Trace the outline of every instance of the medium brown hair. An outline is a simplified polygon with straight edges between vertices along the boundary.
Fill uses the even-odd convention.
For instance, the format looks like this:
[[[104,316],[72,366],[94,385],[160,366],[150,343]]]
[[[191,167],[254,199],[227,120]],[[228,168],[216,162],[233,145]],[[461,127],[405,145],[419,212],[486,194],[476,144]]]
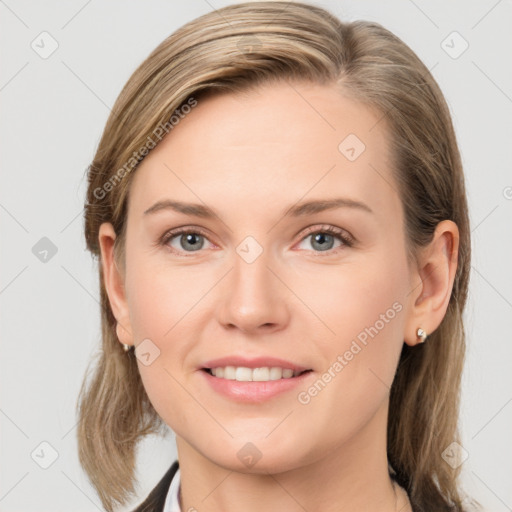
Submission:
[[[87,247],[98,258],[100,254],[98,235],[101,223],[111,222],[116,232],[115,255],[122,265],[128,194],[132,177],[150,142],[163,125],[169,133],[176,127],[168,120],[193,98],[197,102],[206,94],[241,92],[274,81],[306,82],[335,86],[342,94],[374,109],[388,128],[396,178],[404,210],[407,245],[411,255],[431,240],[437,224],[446,218],[455,222],[459,230],[458,266],[446,315],[438,329],[429,336],[428,342],[411,348],[404,344],[390,395],[387,446],[388,458],[398,483],[408,491],[414,511],[464,511],[463,497],[458,482],[461,467],[453,468],[442,458],[443,451],[453,442],[459,442],[458,419],[461,377],[465,354],[465,336],[462,316],[467,294],[470,264],[470,233],[462,165],[450,114],[442,93],[428,69],[404,42],[377,23],[364,21],[342,22],[323,8],[299,2],[248,2],[224,7],[189,22],[164,40],[133,73],[118,97],[88,172],[88,187],[84,218]],[[77,405],[79,459],[107,511],[112,511],[116,503],[125,504],[134,492],[136,444],[147,434],[162,433],[166,426],[151,405],[142,383],[133,352],[125,353],[116,336],[116,321],[110,307],[99,263],[102,341],[91,378],[84,378]]]

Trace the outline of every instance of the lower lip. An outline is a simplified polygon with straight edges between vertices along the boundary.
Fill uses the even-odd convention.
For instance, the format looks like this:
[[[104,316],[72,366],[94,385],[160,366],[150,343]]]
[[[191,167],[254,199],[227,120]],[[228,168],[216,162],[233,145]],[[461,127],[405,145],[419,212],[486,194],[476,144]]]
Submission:
[[[300,385],[304,385],[304,381],[314,372],[307,372],[295,377],[262,382],[260,381],[250,381],[246,382],[215,377],[203,370],[200,370],[209,385],[217,392],[233,400],[244,402],[262,402],[282,393],[289,391]]]

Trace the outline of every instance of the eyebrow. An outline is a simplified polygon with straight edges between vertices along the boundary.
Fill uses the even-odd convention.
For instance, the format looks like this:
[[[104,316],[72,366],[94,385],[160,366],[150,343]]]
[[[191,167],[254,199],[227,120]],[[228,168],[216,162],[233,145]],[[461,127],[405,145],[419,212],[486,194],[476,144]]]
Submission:
[[[370,213],[374,213],[370,207],[362,202],[347,198],[335,198],[331,199],[312,200],[292,205],[292,206],[282,212],[282,217],[296,217],[314,214],[329,210],[343,207],[356,209]],[[152,206],[144,211],[144,215],[152,214],[164,210],[171,210],[188,215],[210,219],[218,216],[214,211],[205,205],[188,203],[167,199],[158,201]]]

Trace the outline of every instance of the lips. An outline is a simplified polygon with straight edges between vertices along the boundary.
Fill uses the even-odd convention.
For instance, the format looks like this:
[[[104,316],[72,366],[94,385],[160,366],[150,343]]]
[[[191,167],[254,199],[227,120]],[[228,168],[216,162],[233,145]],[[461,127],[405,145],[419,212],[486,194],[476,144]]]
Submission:
[[[275,380],[255,381],[251,381],[222,378],[212,375],[206,368],[202,368],[199,372],[201,379],[213,392],[227,398],[232,401],[238,402],[258,404],[271,399],[280,395],[287,395],[298,387],[304,387],[315,378],[315,373],[311,370],[305,370],[298,375],[287,378],[283,377]],[[249,367],[236,367],[239,368],[245,368],[245,371],[250,371]],[[250,362],[254,364],[260,364],[253,361]],[[270,361],[266,360],[267,365]],[[243,364],[248,364],[247,361]]]
[[[207,361],[199,368],[203,370],[210,370],[213,368],[233,366],[231,367],[242,367],[254,369],[254,368],[275,367],[286,369],[291,369],[295,373],[301,373],[312,369],[302,365],[293,362],[278,358],[262,356],[254,358],[248,358],[240,356],[229,356],[208,361]]]
[[[298,363],[279,358],[263,356],[251,358],[240,356],[228,356],[207,361],[198,368],[206,384],[215,392],[237,402],[254,403],[260,403],[282,394],[286,394],[314,377],[314,370]]]

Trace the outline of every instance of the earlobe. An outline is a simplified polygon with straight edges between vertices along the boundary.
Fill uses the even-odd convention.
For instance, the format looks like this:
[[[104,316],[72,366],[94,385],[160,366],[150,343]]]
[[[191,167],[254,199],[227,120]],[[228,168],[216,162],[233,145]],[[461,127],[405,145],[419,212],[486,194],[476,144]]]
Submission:
[[[411,314],[406,326],[405,341],[408,345],[413,346],[426,340],[422,333],[430,334],[438,328],[446,313],[451,295],[458,262],[459,233],[457,225],[452,221],[446,220],[439,223],[436,228],[432,240],[428,246],[422,249],[418,261],[415,279],[419,283],[411,294]],[[420,328],[422,332],[418,332]]]
[[[108,296],[111,309],[113,314],[117,321],[116,331],[119,341],[123,344],[133,345],[133,339],[129,316],[129,312],[125,293],[124,278],[117,265],[114,256],[114,245],[116,238],[116,233],[111,223],[104,223],[100,226],[98,238],[101,254],[101,262],[104,285]]]
[[[124,328],[122,324],[118,321],[116,325],[116,332],[118,339],[125,349],[127,351],[126,346],[130,347],[133,343],[133,338],[131,332]]]

